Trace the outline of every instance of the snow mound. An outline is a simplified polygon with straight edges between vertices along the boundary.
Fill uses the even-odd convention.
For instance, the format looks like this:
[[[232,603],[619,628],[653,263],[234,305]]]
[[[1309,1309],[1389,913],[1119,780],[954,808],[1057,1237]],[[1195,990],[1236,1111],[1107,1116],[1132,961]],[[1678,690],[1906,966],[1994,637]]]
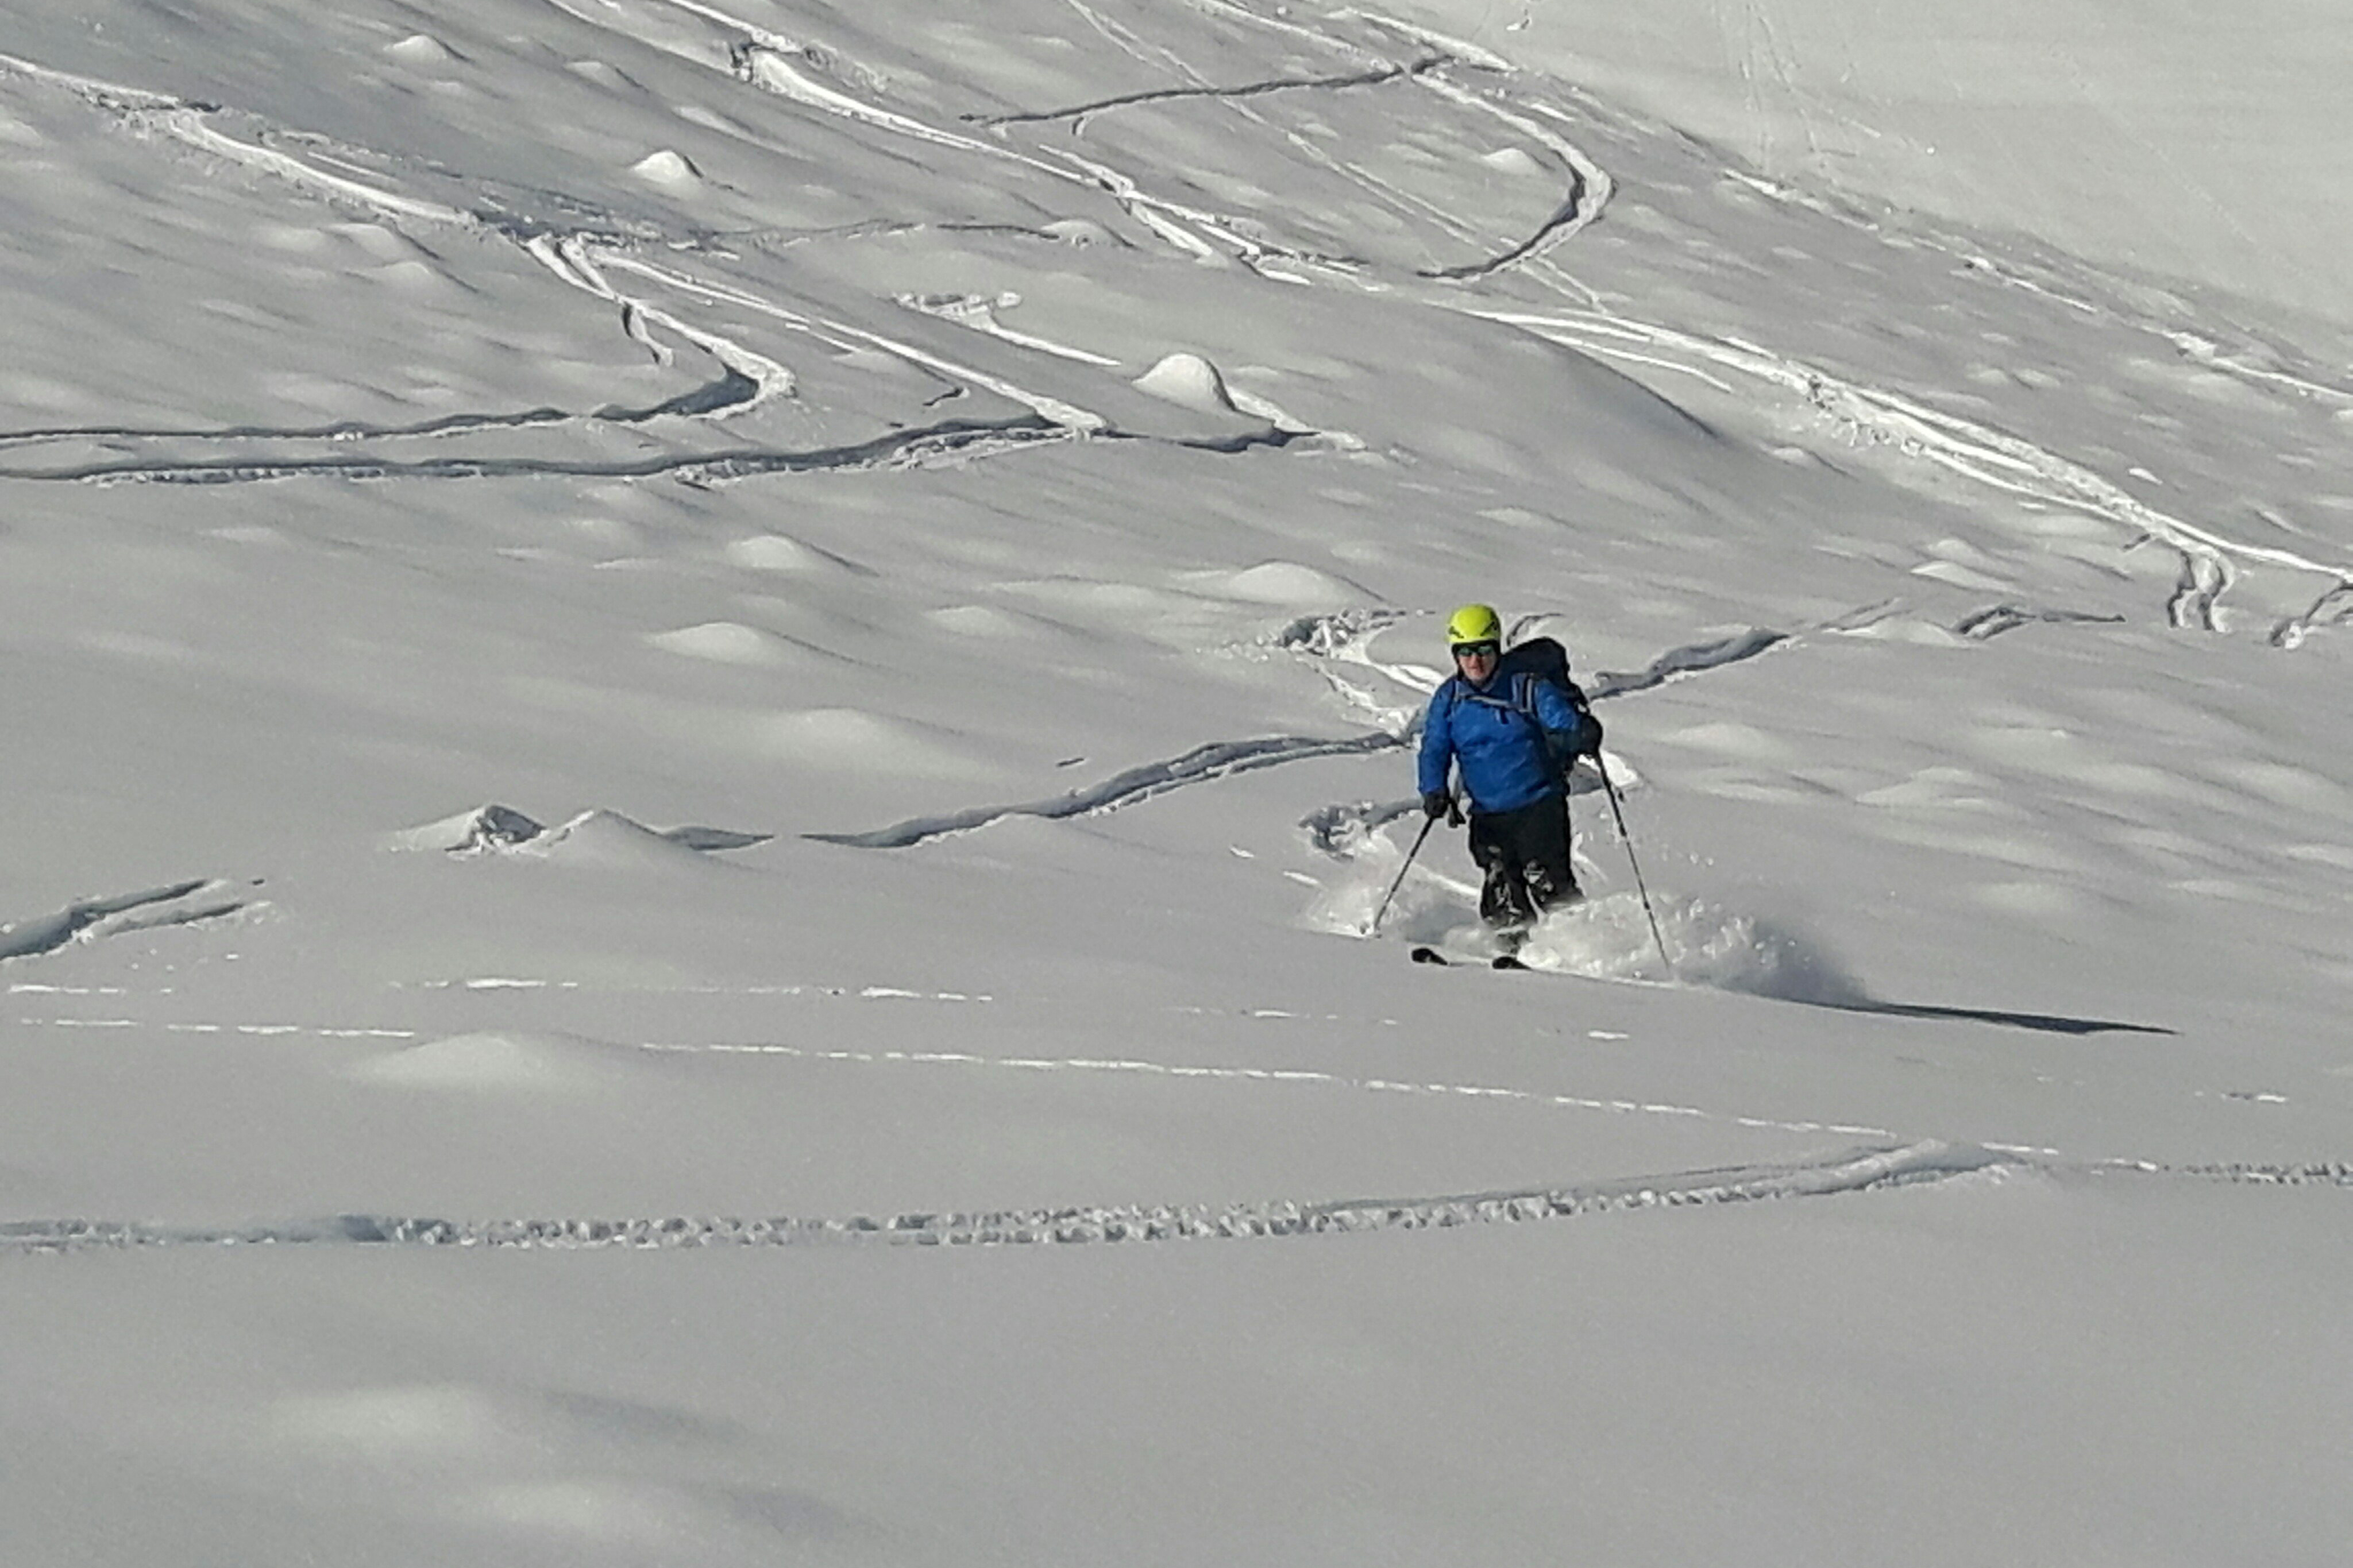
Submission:
[[[727,545],[724,553],[729,563],[746,569],[779,573],[810,573],[839,568],[840,563],[831,555],[789,536],[771,533],[751,536]]]
[[[760,629],[737,623],[722,621],[707,623],[647,637],[647,640],[652,647],[681,656],[740,666],[775,668],[792,662],[797,649],[789,641]]]
[[[708,864],[701,851],[681,838],[687,833],[710,832],[703,829],[661,832],[613,811],[598,809],[586,812],[529,843],[518,851],[564,864],[607,868],[664,869],[685,867],[702,868]]]
[[[691,861],[699,859],[701,852],[740,848],[767,841],[773,835],[697,826],[654,829],[608,811],[587,811],[552,831],[519,811],[494,804],[385,836],[382,842],[386,849],[469,856],[492,852],[526,854],[575,861],[677,863],[681,856]]]
[[[1541,176],[1545,171],[1540,162],[1524,149],[1517,147],[1505,147],[1482,155],[1478,161],[1490,170],[1514,177]]]
[[[397,290],[411,293],[441,293],[454,296],[459,292],[456,285],[436,267],[427,261],[413,258],[391,263],[375,269],[368,275],[375,282]]]
[[[384,847],[396,851],[470,854],[511,847],[535,839],[544,831],[542,825],[520,812],[498,804],[488,804],[471,810],[388,835],[383,840]]]
[[[1293,562],[1270,561],[1239,571],[1205,573],[1192,579],[1202,590],[1243,602],[1304,610],[1359,605],[1378,597],[1365,586],[1316,568]]]
[[[396,1050],[360,1062],[346,1070],[346,1076],[361,1082],[408,1089],[484,1093],[540,1092],[579,1093],[608,1087],[618,1067],[610,1046],[578,1037],[554,1033],[491,1031],[459,1035]]]
[[[410,65],[441,65],[459,62],[462,57],[431,35],[419,32],[384,47],[383,53]]]
[[[1190,353],[1179,352],[1166,356],[1132,384],[1139,390],[1167,402],[1202,413],[1237,414],[1240,412],[1219,370],[1207,359]]]
[[[320,232],[333,240],[342,242],[381,262],[424,259],[428,254],[412,239],[382,223],[367,221],[329,223]]]
[[[701,187],[705,178],[691,159],[674,150],[661,149],[630,165],[630,173],[648,183],[670,190],[687,190]]]

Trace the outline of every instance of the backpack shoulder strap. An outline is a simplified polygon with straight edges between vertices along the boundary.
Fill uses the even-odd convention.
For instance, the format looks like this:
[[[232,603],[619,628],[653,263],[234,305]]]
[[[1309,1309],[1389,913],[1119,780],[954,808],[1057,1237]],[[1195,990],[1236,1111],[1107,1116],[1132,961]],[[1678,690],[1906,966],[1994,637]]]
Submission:
[[[1512,679],[1512,706],[1517,710],[1532,719],[1536,719],[1536,683],[1539,678],[1534,671],[1520,671]]]

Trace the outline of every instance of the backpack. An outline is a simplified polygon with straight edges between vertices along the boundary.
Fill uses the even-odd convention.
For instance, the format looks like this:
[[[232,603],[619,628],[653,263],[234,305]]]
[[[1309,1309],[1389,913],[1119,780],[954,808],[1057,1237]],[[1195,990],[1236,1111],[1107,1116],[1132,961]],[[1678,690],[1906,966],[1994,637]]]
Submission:
[[[1497,666],[1497,679],[1505,681],[1510,705],[1534,721],[1535,715],[1535,682],[1544,682],[1558,688],[1575,711],[1598,733],[1599,722],[1592,717],[1587,695],[1571,677],[1568,653],[1559,641],[1546,635],[1519,642],[1503,653]],[[1547,751],[1556,751],[1553,761],[1565,771],[1575,763],[1576,753],[1557,755],[1551,732],[1546,731]]]
[[[1497,676],[1511,679],[1514,705],[1533,713],[1534,700],[1517,681],[1524,675],[1558,686],[1580,712],[1588,707],[1585,695],[1571,678],[1569,658],[1565,646],[1551,637],[1535,637],[1513,646],[1500,656]]]

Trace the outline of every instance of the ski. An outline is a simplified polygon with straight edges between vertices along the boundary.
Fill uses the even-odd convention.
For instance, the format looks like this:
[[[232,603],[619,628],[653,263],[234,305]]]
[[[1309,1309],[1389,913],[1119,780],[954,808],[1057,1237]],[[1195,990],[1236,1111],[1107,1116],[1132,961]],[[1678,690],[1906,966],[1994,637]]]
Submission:
[[[1414,947],[1409,953],[1414,963],[1453,967],[1461,961],[1448,956],[1437,949],[1427,945]],[[1488,966],[1495,970],[1533,972],[1533,967],[1513,954],[1503,954],[1486,960]]]

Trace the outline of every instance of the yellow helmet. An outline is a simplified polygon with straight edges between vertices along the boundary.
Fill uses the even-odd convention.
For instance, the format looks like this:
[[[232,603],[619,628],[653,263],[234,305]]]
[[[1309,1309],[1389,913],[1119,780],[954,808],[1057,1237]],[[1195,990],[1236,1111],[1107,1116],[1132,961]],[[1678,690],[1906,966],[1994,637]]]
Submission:
[[[1465,644],[1486,642],[1501,644],[1504,629],[1498,614],[1491,605],[1472,603],[1455,610],[1447,623],[1447,636],[1450,647]]]

